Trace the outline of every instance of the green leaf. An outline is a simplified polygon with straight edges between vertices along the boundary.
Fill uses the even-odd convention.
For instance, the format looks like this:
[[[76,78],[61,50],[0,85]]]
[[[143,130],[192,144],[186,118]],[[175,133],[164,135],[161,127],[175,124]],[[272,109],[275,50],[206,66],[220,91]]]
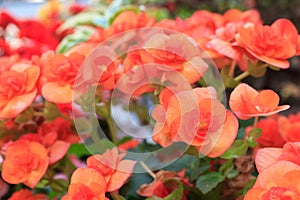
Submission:
[[[61,116],[61,114],[56,104],[48,101],[47,102],[46,100],[45,105],[44,113],[46,120],[51,121],[55,119],[60,116]]]
[[[95,29],[91,27],[83,26],[79,27],[77,27],[73,33],[63,38],[63,39],[58,46],[56,50],[57,53],[61,54],[65,53],[73,47],[79,44],[79,43],[87,41],[90,37],[95,31]]]
[[[206,194],[215,188],[220,183],[225,179],[223,175],[220,173],[216,172],[213,172],[206,174],[199,177],[196,183],[196,188],[197,188],[204,194]]]
[[[240,172],[238,171],[240,170],[235,169],[230,170],[226,175],[226,178],[231,179],[232,179],[238,176]]]
[[[225,159],[238,158],[246,153],[248,149],[248,147],[247,143],[242,140],[238,139],[239,140],[236,140],[230,148],[222,155],[221,154],[221,158]]]
[[[34,111],[32,107],[31,106],[26,109],[15,118],[15,122],[19,123],[23,123],[28,121],[31,120],[32,116],[33,118],[34,112]]]
[[[58,32],[62,32],[70,28],[73,28],[80,25],[94,25],[100,27],[107,27],[103,12],[87,11],[89,12],[82,12],[78,14],[68,18],[58,29]]]
[[[79,143],[77,144],[72,144],[69,149],[68,152],[68,154],[74,154],[78,157],[87,156],[91,155],[91,154],[87,149],[84,144]]]
[[[256,179],[252,179],[248,181],[245,186],[243,190],[243,195],[247,195],[245,194],[252,188],[256,181]]]
[[[194,146],[189,146],[185,152],[185,154],[194,156],[199,157],[199,153],[198,149]]]
[[[253,128],[249,133],[247,137],[246,136],[246,141],[248,145],[248,146],[253,147],[257,146],[257,142],[256,140],[260,137],[262,133],[262,129],[258,128]]]
[[[191,162],[191,164],[190,169],[187,169],[187,170],[189,173],[190,180],[193,181],[197,180],[200,175],[206,172],[210,169],[210,161],[207,159],[196,159]]]

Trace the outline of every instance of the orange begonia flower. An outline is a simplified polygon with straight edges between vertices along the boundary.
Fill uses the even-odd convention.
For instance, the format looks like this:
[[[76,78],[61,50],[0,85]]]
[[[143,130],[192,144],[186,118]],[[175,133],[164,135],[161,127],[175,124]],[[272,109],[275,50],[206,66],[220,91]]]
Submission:
[[[89,168],[80,168],[76,169],[71,178],[71,182],[68,191],[67,195],[66,195],[61,199],[64,200],[107,200],[109,199],[105,197],[106,187],[106,183],[104,177],[97,171],[93,169]]]
[[[52,52],[47,52],[41,56],[40,60],[42,67],[41,88],[41,92],[44,98],[50,102],[59,103],[68,103],[72,101],[73,89],[74,83],[79,69],[81,64],[85,58],[83,55],[76,53],[69,55],[68,57],[64,55],[60,54],[56,55]]]
[[[229,104],[231,109],[236,115],[239,119],[245,120],[249,119],[253,117],[262,116],[268,116],[272,115],[281,111],[287,110],[290,106],[288,105],[278,106],[279,102],[279,97],[276,93],[271,90],[264,90],[259,92],[254,89],[250,86],[244,83],[237,86],[233,91],[230,96]]]
[[[226,110],[224,106],[220,103],[216,97],[216,91],[211,87],[207,88],[197,88],[190,91],[182,91],[170,97],[163,97],[166,95],[173,94],[167,91],[161,93],[160,97],[162,105],[157,106],[153,111],[152,115],[156,122],[153,134],[153,140],[164,147],[169,145],[173,142],[184,142],[190,145],[196,146],[200,151],[202,153],[206,154],[210,157],[217,157],[226,151],[232,144],[236,136],[238,128],[238,123],[236,118],[231,112]]]
[[[300,166],[300,142],[289,142],[291,143],[287,143],[282,147],[284,148],[265,148],[258,150],[255,160],[258,172],[259,171],[260,172],[277,162],[282,160],[292,162]]]
[[[97,154],[92,156],[87,159],[87,165],[88,167],[96,170],[102,174],[107,184],[107,188],[106,191],[111,192],[117,190],[122,187],[129,177],[130,177],[136,162],[131,160],[120,160],[127,154],[123,153],[119,154],[117,148],[113,148],[112,150],[106,150],[103,155]]]
[[[290,142],[299,142],[300,140],[300,113],[299,113],[295,115],[292,114],[287,117],[283,116],[280,116],[279,119],[279,130],[281,135],[284,139],[285,141]]]
[[[259,147],[259,148],[268,147],[283,147],[286,141],[284,140],[279,131],[279,126],[278,117],[276,116],[273,116],[263,119],[260,120],[257,125],[257,128],[259,128],[262,130],[262,134],[257,140]],[[249,132],[249,131],[254,127],[250,126],[245,129],[246,133],[247,136]]]
[[[37,81],[39,77],[40,73],[40,69],[38,66],[34,65],[21,63],[17,63],[10,67],[11,68],[0,73],[0,119],[14,118],[28,107],[34,100],[37,94]]]
[[[45,194],[32,194],[34,193],[30,191],[25,189],[22,189],[18,191],[13,193],[13,195],[8,199],[11,200],[23,200],[21,199],[28,200],[48,200],[48,199]]]
[[[201,78],[208,68],[208,65],[202,60],[197,44],[192,43],[191,39],[181,34],[173,34],[169,35],[163,34],[155,34],[147,41],[144,47],[146,50],[153,58],[154,63],[157,64],[161,72],[165,74],[167,80],[172,82],[172,77],[174,77],[174,72],[180,73],[187,81],[189,83],[193,83],[197,81]]]
[[[284,69],[289,67],[289,63],[287,59],[292,57],[297,54],[298,44],[298,33],[296,28],[290,20],[284,19],[278,19],[270,26],[263,26],[259,24],[249,24],[244,26],[240,28],[239,33],[236,38],[236,39],[240,46],[244,47],[250,54],[259,60],[263,61],[276,67]]]
[[[251,22],[255,24],[262,24],[262,20],[260,16],[260,14],[257,10],[253,9],[248,10],[243,12],[243,11],[236,9],[230,9],[226,11],[223,16],[225,21],[226,22],[230,22],[241,23]]]
[[[119,76],[117,87],[120,90],[124,93],[128,94],[132,94],[137,96],[146,92],[153,92],[156,88],[151,85],[151,80],[155,78],[159,80],[161,75],[158,74],[158,68],[154,65],[149,65],[149,63],[154,63],[152,56],[146,50],[142,49],[137,50],[129,51],[126,56],[123,62],[123,69]]]
[[[153,25],[155,21],[155,19],[150,17],[146,14],[144,12],[138,13],[133,12],[135,11],[125,11],[123,12],[122,12],[114,19],[112,24],[109,28],[104,31],[104,34],[105,38],[108,38],[114,35],[122,32],[128,30],[137,28],[148,27]]]
[[[252,189],[248,191],[244,199],[245,200],[261,200],[282,199],[287,199],[294,200],[299,199],[300,193],[300,166],[290,162],[286,161],[279,161],[279,162],[271,166],[259,174],[255,184]]]
[[[173,192],[178,186],[178,184],[176,184],[176,181],[179,181],[188,186],[192,186],[187,177],[185,177],[185,172],[186,171],[182,170],[179,172],[165,171],[161,170],[155,174],[156,178],[153,182],[149,184],[145,184],[141,185],[137,192],[140,195],[146,197],[151,197],[155,196],[158,197],[163,198],[167,196]],[[183,195],[182,200],[185,200],[189,190],[185,190]]]
[[[48,153],[45,147],[39,143],[25,140],[19,140],[12,143],[7,147],[6,155],[2,168],[2,175],[3,179],[9,183],[14,184],[23,183],[30,188],[34,188],[36,184],[40,181],[47,169],[49,163],[49,159],[47,155]]]

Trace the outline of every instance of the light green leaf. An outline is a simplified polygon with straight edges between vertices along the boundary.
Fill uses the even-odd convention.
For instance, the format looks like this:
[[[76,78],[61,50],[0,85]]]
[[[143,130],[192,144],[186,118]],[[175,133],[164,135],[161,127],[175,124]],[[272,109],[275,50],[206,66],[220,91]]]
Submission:
[[[238,158],[246,153],[248,149],[248,147],[247,143],[242,140],[238,139],[239,140],[236,140],[230,148],[222,155],[221,154],[221,158],[225,159]]]

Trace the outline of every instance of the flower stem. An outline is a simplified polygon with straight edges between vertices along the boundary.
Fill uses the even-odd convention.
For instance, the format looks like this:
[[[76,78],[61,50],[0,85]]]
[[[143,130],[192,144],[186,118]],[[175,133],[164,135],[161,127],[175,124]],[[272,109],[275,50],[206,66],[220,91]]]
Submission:
[[[119,195],[118,191],[112,191],[114,192],[110,192],[110,194],[113,200],[124,200],[124,198],[123,198]]]
[[[230,66],[229,72],[228,76],[229,74],[229,77],[233,77],[234,76],[234,72],[236,65],[236,61],[233,60]]]
[[[142,161],[141,160],[140,164],[146,171],[153,179],[156,179],[156,176],[146,164]]]
[[[249,76],[251,74],[247,71],[244,72],[236,77],[233,79],[238,82]]]
[[[257,127],[259,117],[257,115],[254,120],[253,129]]]
[[[116,146],[117,143],[117,138],[115,126],[114,127],[113,121],[111,117],[112,116],[110,116],[106,118],[107,123],[109,128],[112,141]]]

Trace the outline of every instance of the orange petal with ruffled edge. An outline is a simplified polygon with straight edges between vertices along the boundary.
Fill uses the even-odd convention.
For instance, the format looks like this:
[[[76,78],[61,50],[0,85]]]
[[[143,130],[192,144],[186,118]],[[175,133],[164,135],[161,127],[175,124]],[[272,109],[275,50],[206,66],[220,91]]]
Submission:
[[[154,128],[152,137],[153,141],[159,144],[163,147],[166,147],[173,143],[173,139],[170,133],[170,130],[168,126],[163,123],[157,122]]]
[[[251,102],[255,102],[255,98],[258,94],[258,92],[254,89],[248,85],[244,83],[240,84],[239,84],[232,92],[230,96],[229,104],[232,111],[236,114],[238,118],[245,120],[251,118],[251,117],[243,115],[245,114],[249,114],[249,110],[245,104],[246,103],[242,100],[245,99],[251,103]]]
[[[207,70],[208,68],[208,64],[204,62],[202,58],[198,57],[194,57],[186,62],[184,65],[183,69],[180,71],[183,76],[185,77],[188,82],[189,83],[193,83],[201,79],[201,78]]]
[[[24,182],[25,185],[31,188],[34,188],[35,186],[40,180],[46,172],[49,162],[49,158],[45,155],[47,155],[47,152],[45,148],[42,148],[42,145],[38,143],[34,142],[30,144],[30,151],[38,154],[41,159],[40,160],[39,164],[40,164],[37,170],[32,171],[28,180]]]
[[[104,178],[101,173],[96,170],[89,168],[80,168],[76,169],[71,178],[71,185],[74,184],[79,183],[84,185],[90,188],[97,197],[101,199],[105,199],[105,194],[107,187],[106,182]]]
[[[262,61],[264,61],[264,62],[272,65],[282,69],[286,69],[289,68],[290,65],[288,61],[284,59],[280,59],[272,58],[262,55],[259,55],[255,53],[251,50],[248,48],[246,48],[249,53],[253,56]]]
[[[298,41],[298,32],[296,28],[293,23],[290,20],[282,18],[277,20],[270,26],[274,29],[280,32],[283,37],[285,38],[289,38],[293,44],[294,43],[296,45]]]
[[[45,99],[51,102],[58,103],[68,103],[72,102],[73,94],[73,90],[69,84],[63,86],[58,84],[57,82],[46,82],[42,87],[42,94]]]
[[[110,181],[107,184],[107,191],[110,192],[115,191],[121,188],[125,183],[131,175],[133,171],[136,161],[128,160],[122,160],[118,165],[118,167],[115,172],[116,173],[112,174]]]
[[[288,161],[279,161],[269,167],[265,170],[264,170],[259,174],[256,182],[254,186],[254,188],[259,187],[265,187],[269,188],[278,186],[281,182],[283,178],[288,172],[296,170],[300,171],[300,166]]]
[[[256,169],[257,167],[258,172],[261,172],[272,165],[273,164],[278,161],[279,158],[282,153],[282,149],[280,148],[262,148],[264,149],[259,149],[257,152],[255,159]]]
[[[55,163],[64,157],[68,151],[69,147],[70,147],[70,143],[69,143],[62,141],[57,141],[51,145],[49,149],[49,164],[51,164]]]
[[[237,119],[232,112],[228,111],[226,111],[226,118],[224,124],[221,128],[221,132],[216,134],[217,135],[212,136],[212,144],[213,144],[212,148],[207,155],[208,157],[212,158],[217,157],[223,154],[233,143],[237,135],[238,131],[239,124]]]
[[[13,97],[2,109],[1,107],[0,114],[0,119],[4,119],[13,118],[15,117],[23,111],[28,107],[29,107],[34,100],[36,96],[37,92],[37,89],[34,89],[34,90],[28,93],[18,96]]]

